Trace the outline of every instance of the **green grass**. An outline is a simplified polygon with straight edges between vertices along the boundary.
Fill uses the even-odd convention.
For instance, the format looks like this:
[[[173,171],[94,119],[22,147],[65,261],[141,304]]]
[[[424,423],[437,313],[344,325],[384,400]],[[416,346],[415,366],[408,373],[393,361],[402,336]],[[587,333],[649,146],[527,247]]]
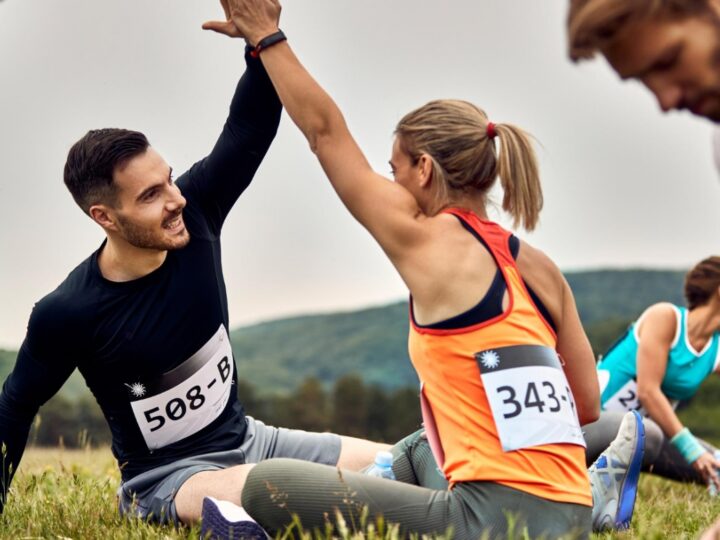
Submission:
[[[0,538],[5,539],[176,539],[199,539],[199,527],[178,529],[148,525],[142,522],[121,519],[117,514],[115,493],[119,480],[119,473],[109,450],[71,450],[29,448],[13,485],[9,501],[4,513],[0,518]],[[710,498],[702,487],[671,482],[645,474],[641,479],[632,530],[622,533],[594,535],[594,540],[623,539],[693,539],[720,515],[720,498]],[[391,526],[390,532],[382,535],[372,531],[356,534],[349,530],[336,534],[339,538],[372,540],[397,538]],[[329,538],[330,533],[317,535],[303,534],[306,539]]]

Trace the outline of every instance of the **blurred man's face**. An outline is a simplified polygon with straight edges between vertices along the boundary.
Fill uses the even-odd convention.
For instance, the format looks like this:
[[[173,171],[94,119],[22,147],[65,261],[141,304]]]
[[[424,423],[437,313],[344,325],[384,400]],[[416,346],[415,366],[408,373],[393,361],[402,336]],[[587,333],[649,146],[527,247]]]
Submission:
[[[609,45],[602,50],[608,61],[622,79],[636,79],[642,82],[655,96],[662,111],[689,109],[694,114],[720,122],[720,21],[712,15],[674,20],[665,18],[630,22]]]

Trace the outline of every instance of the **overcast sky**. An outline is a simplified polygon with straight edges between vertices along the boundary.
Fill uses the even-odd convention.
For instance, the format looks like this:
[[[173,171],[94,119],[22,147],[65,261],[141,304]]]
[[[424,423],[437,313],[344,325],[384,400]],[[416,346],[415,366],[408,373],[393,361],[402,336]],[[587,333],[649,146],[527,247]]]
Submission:
[[[394,123],[406,112],[433,98],[463,98],[479,104],[495,122],[514,122],[538,137],[546,204],[538,231],[522,237],[546,251],[564,270],[633,266],[685,268],[718,249],[720,186],[710,155],[710,124],[684,114],[660,115],[653,98],[636,83],[621,83],[602,60],[574,67],[565,57],[565,0],[286,0],[281,24],[296,52],[339,104],[372,165],[387,175]],[[56,287],[103,239],[102,231],[77,208],[62,183],[62,169],[69,146],[89,129],[112,126],[142,130],[178,173],[209,152],[223,123],[234,86],[243,69],[242,42],[200,30],[202,21],[220,16],[219,2],[208,0],[4,0],[0,6],[0,347],[18,347],[33,303]],[[403,299],[405,288],[371,238],[342,207],[293,123],[284,115],[277,138],[254,181],[233,210],[224,230],[223,257],[232,326],[293,314],[360,307]]]

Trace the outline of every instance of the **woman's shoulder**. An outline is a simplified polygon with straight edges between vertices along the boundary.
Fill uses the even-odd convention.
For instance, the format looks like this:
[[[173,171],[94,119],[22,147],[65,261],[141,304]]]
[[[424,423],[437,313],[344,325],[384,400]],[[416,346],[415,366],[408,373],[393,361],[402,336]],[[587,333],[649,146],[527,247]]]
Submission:
[[[650,334],[657,338],[670,343],[674,343],[678,333],[681,312],[679,307],[669,302],[661,302],[650,305],[641,315],[636,322],[638,336],[642,335],[646,336]]]
[[[654,320],[666,320],[673,323],[677,320],[681,313],[681,308],[670,302],[659,302],[649,306],[644,310],[639,319],[645,319],[649,317]]]
[[[561,271],[555,262],[542,250],[533,246],[522,239],[518,239],[520,245],[517,257],[517,264],[523,277],[528,277],[532,276],[536,280],[540,280],[546,284],[562,288],[565,286],[566,282]]]

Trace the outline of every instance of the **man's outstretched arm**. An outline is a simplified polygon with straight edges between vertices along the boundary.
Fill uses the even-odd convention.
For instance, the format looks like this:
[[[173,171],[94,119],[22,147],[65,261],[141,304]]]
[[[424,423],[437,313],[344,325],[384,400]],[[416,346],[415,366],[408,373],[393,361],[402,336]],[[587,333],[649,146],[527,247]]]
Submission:
[[[21,347],[13,370],[4,382],[0,396],[0,438],[2,466],[0,468],[0,513],[3,510],[10,484],[24,452],[32,422],[40,406],[57,393],[76,367],[71,359],[77,356],[66,351],[65,345],[72,343],[74,334],[68,331],[61,322],[63,317],[49,309],[41,300],[33,311],[28,326],[28,333]]]
[[[195,192],[215,233],[219,233],[225,218],[237,199],[250,183],[276,134],[282,108],[275,90],[261,62],[249,54],[251,48],[246,46],[245,55],[247,68],[236,88],[227,121],[211,153],[196,164],[178,180],[178,185],[184,193]]]

